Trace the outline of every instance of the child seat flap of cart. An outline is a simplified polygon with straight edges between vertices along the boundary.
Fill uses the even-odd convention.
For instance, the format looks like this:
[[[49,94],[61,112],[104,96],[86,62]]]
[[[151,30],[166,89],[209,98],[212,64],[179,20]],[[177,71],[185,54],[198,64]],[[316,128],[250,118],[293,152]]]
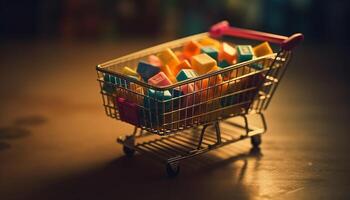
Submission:
[[[107,116],[129,123],[135,127],[133,134],[118,138],[117,142],[122,144],[124,152],[129,156],[133,155],[135,151],[149,155],[165,163],[167,174],[172,177],[178,174],[180,161],[247,138],[251,138],[252,145],[258,147],[261,142],[261,134],[266,132],[266,122],[263,113],[267,108],[287,68],[293,48],[303,40],[303,35],[298,33],[288,37],[239,28],[230,27],[226,20],[212,26],[208,33],[203,33],[169,42],[118,58],[101,64],[96,67],[103,103]],[[271,50],[261,56],[252,55],[248,58],[251,48],[247,45],[236,46],[236,50],[232,48],[232,38],[268,42],[279,47],[275,54]],[[232,126],[240,127],[244,132],[239,137],[233,137],[229,131],[221,131],[220,123],[225,123]],[[249,125],[249,115],[256,115],[261,119],[262,128],[256,128]],[[225,56],[225,47],[230,51],[237,51],[236,61],[227,62],[230,55]],[[136,139],[148,137],[150,135],[160,135],[158,139],[140,143],[136,143]],[[215,70],[211,69],[204,72],[196,66],[205,66],[212,63],[215,58]],[[192,52],[197,51],[196,47],[199,43],[202,47],[200,51],[208,54],[189,57]],[[234,117],[241,117],[245,120],[243,125],[233,123],[230,119]],[[254,48],[256,55],[263,51],[267,43],[263,43],[260,47]],[[170,60],[166,65],[159,64],[155,55],[159,55],[164,64],[164,59]],[[214,130],[211,134],[207,131],[208,126],[213,126]],[[176,63],[169,59],[176,54]],[[215,49],[221,49],[222,53],[218,54]],[[148,60],[152,65],[147,64],[144,60]]]

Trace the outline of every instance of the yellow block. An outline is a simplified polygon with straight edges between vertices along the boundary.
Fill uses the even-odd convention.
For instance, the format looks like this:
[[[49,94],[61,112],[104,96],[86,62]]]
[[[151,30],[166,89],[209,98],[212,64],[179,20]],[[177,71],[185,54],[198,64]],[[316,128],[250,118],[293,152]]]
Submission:
[[[266,55],[273,54],[273,51],[270,46],[268,42],[264,42],[258,45],[253,48],[254,55],[257,57],[265,56]]]
[[[172,83],[176,83],[177,82],[176,78],[168,65],[164,65],[160,67],[161,71],[163,71],[168,78],[169,78]]]
[[[125,66],[122,71],[123,74],[137,77],[139,76],[137,72],[134,70],[126,66]]]
[[[198,40],[198,42],[200,45],[207,46],[213,46],[218,49],[222,48],[221,47],[221,43],[217,40],[214,39],[207,36],[204,37]]]
[[[216,61],[212,58],[206,54],[198,54],[200,55],[196,55],[191,58],[192,69],[196,70],[196,72],[200,75],[204,74],[211,70],[213,67],[217,65]]]
[[[157,55],[162,62],[163,65],[167,65],[171,68],[173,68],[177,66],[180,62],[176,55],[174,53],[170,48],[166,48],[165,50],[161,52]]]

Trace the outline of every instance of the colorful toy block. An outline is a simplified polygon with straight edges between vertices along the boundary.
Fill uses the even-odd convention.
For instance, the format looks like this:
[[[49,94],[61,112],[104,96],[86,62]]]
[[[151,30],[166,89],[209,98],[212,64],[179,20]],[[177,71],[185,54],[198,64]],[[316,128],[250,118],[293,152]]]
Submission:
[[[201,99],[200,96],[199,88],[197,84],[191,83],[180,86],[180,88],[183,94],[183,96],[181,96],[181,101],[180,99],[181,104],[180,117],[182,120],[180,124],[186,124],[188,125],[193,123],[197,120],[196,119],[192,117],[198,115],[199,111],[199,104]]]
[[[162,72],[164,72],[167,77],[169,78],[172,83],[176,83],[177,82],[176,78],[173,73],[169,66],[167,65],[162,65],[160,68]]]
[[[182,62],[187,59],[185,58],[183,52],[181,51],[176,51],[174,52],[176,56],[179,60],[181,62]]]
[[[111,94],[111,93],[115,92],[116,86],[115,87],[116,81],[116,77],[114,76],[108,75],[110,74],[105,74],[103,80],[104,78],[104,82],[102,88],[104,91]]]
[[[206,54],[213,58],[213,59],[218,60],[218,52],[214,47],[210,46],[205,46],[201,48],[201,53],[205,53]]]
[[[143,105],[143,101],[144,97],[143,87],[139,85],[134,83],[130,83],[129,90],[133,91],[131,92],[124,91],[125,95],[124,95],[127,101],[130,102],[135,103],[139,105]]]
[[[174,75],[177,75],[178,74],[180,70],[185,69],[191,69],[191,66],[188,60],[182,60],[184,61],[180,62],[180,64],[176,66],[176,67],[172,69]]]
[[[168,86],[172,84],[172,83],[169,79],[164,72],[159,72],[159,73],[148,79],[148,83],[155,86]]]
[[[147,82],[149,78],[160,72],[160,68],[156,66],[155,66],[143,61],[140,61],[138,64],[137,71],[143,80]]]
[[[152,89],[148,89],[145,97],[144,98],[144,108],[143,112],[141,112],[142,117],[143,116],[144,120],[149,127],[149,125],[156,126],[161,125],[163,120],[163,116],[164,112],[167,112],[171,110],[171,101],[170,101],[172,97],[171,93],[167,90],[163,91],[154,90]]]
[[[131,124],[138,126],[140,122],[139,117],[139,108],[137,104],[129,102],[123,98],[119,97],[117,97],[116,104],[117,104],[120,120],[124,121]]]
[[[257,63],[253,63],[249,66],[256,70],[260,70],[263,69],[263,63],[259,62]],[[254,59],[257,57],[253,56],[253,60]]]
[[[215,76],[210,76],[212,77],[204,79],[199,83],[199,87],[202,91],[201,92],[201,99],[205,101],[206,100],[211,99],[214,97],[219,96],[222,92],[226,92],[222,90],[224,89],[221,84],[223,79],[221,75],[222,74],[219,74]],[[210,73],[216,71],[220,69],[219,67],[215,66],[214,68],[207,73]]]
[[[167,112],[170,108],[170,101],[165,102],[166,100],[170,100],[172,97],[171,93],[167,90],[161,91],[150,89],[148,89],[147,93],[144,99],[144,104],[145,108],[153,110],[157,109],[162,112],[164,107]]]
[[[251,46],[249,45],[239,45],[235,48],[237,48],[238,62],[242,62],[250,60],[253,58],[253,50]]]
[[[196,77],[199,75],[196,73],[197,72],[191,69],[181,69],[176,78],[178,82],[182,81],[192,78]]]
[[[199,89],[197,85],[193,83],[189,83],[191,84],[187,84],[180,86],[181,94],[182,94],[181,101],[181,107],[187,107],[192,105],[195,103],[199,103],[200,99]]]
[[[200,44],[198,42],[194,41],[189,41],[191,42],[186,43],[183,48],[183,54],[186,59],[190,59],[191,57],[195,55],[200,54]]]
[[[265,56],[266,55],[273,54],[273,51],[270,46],[268,42],[264,42],[258,45],[253,48],[254,55],[257,57]]]
[[[211,70],[213,67],[217,65],[216,61],[212,58],[206,54],[198,54],[200,55],[196,55],[191,58],[191,64],[193,69],[200,75],[204,74]]]
[[[222,98],[221,98],[220,102],[222,107],[223,106],[224,107],[236,104],[238,103],[238,100],[239,94],[231,94],[233,95],[226,96]],[[226,94],[230,94],[239,91],[238,83],[237,81],[235,82],[230,82],[227,87]]]
[[[261,84],[264,79],[263,75],[259,73],[260,74],[256,74],[246,77],[240,79],[230,83],[227,89],[226,94],[232,94],[225,97],[221,99],[221,104],[223,107],[228,106],[234,105],[240,103],[245,103],[240,105],[241,108],[248,109],[252,103],[251,99],[258,93],[258,89],[259,84]]]
[[[130,84],[130,81],[122,78],[115,77],[115,80],[116,84],[118,87],[129,88]],[[139,78],[134,76],[129,75],[126,77],[128,77],[135,80],[139,80]]]
[[[167,65],[171,68],[173,68],[177,66],[180,62],[176,55],[174,53],[170,48],[167,48],[161,52],[157,55],[161,61],[163,65]]]
[[[225,60],[229,63],[235,63],[237,59],[237,50],[233,47],[227,43],[223,42],[221,47],[220,49],[219,58],[220,62],[221,60]]]
[[[126,66],[122,69],[122,73],[126,75],[137,77],[139,76],[137,72],[134,70]]]
[[[183,100],[181,98],[181,96],[185,94],[181,91],[181,88],[173,88],[175,89],[171,90],[172,98],[174,109],[176,109],[180,107],[181,106],[180,102],[182,102],[179,100]]]
[[[232,65],[225,60],[222,60],[218,62],[218,66],[222,68],[225,68]]]
[[[249,67],[249,66],[246,66],[242,67],[236,68],[230,71],[223,73],[223,80],[225,81],[239,77],[244,75],[253,71],[254,70]]]
[[[116,92],[116,89],[119,88],[128,88],[130,85],[130,81],[125,79],[120,78],[112,75],[106,74],[105,73],[103,87],[102,89],[106,92],[108,93],[112,93]],[[133,79],[138,80],[138,77],[128,75],[128,77],[132,78]]]
[[[198,42],[200,45],[207,46],[213,46],[218,49],[220,49],[221,45],[221,43],[219,41],[214,39],[207,36],[204,37],[198,40]]]
[[[159,59],[160,58],[154,55],[150,55],[148,58],[148,62],[152,65],[154,66],[161,67],[162,65],[162,61]]]

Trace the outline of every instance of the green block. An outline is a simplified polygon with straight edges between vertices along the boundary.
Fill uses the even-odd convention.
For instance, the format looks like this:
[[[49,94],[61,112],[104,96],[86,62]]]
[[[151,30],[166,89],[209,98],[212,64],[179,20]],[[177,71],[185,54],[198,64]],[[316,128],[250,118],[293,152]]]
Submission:
[[[171,108],[171,101],[172,97],[171,93],[167,90],[163,91],[159,91],[151,89],[148,89],[146,95],[144,99],[144,108],[142,112],[141,110],[141,115],[144,120],[146,126],[150,126],[151,122],[154,126],[161,124],[163,117],[164,112],[169,112]]]
[[[105,92],[109,93],[113,93],[114,92],[116,88],[115,83],[116,85],[116,77],[108,74],[105,74],[103,80],[104,78],[104,82],[102,88]]]
[[[218,66],[221,68],[225,68],[229,66],[231,66],[231,64],[230,64],[225,60],[220,61],[218,62]]]
[[[201,48],[201,53],[205,53],[211,57],[212,58],[216,60],[218,60],[218,51],[214,48],[210,46],[205,46]]]
[[[251,46],[249,45],[238,45],[237,47],[236,45],[238,57],[238,62],[242,62],[250,60],[253,58],[253,50]]]
[[[194,70],[190,69],[182,69],[178,74],[176,78],[178,82],[182,81],[192,78],[197,77],[198,75]]]

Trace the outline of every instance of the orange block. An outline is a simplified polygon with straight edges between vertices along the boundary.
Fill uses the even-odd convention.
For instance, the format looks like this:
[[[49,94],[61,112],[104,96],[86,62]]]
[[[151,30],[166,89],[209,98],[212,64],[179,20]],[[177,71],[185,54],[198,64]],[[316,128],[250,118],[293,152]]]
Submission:
[[[239,77],[251,72],[255,70],[254,69],[250,67],[246,66],[238,68],[237,68],[230,71],[224,73],[223,76],[223,80],[225,81],[236,78],[237,77]]]
[[[218,49],[222,48],[221,47],[221,43],[217,40],[214,39],[207,36],[204,37],[198,40],[198,42],[200,45],[207,46],[213,46],[217,48]]]
[[[194,41],[189,41],[191,42],[186,43],[183,48],[183,54],[186,59],[190,59],[191,57],[195,55],[200,54],[200,44],[198,42]]]
[[[185,69],[191,69],[191,64],[187,61],[189,60],[182,60],[184,61],[180,62],[180,64],[176,66],[176,67],[172,69],[173,74],[177,76],[177,74],[178,74],[180,70]]]
[[[160,68],[162,72],[164,72],[166,76],[170,79],[172,83],[176,83],[177,81],[175,76],[174,75],[174,74],[168,65],[162,65]]]
[[[224,42],[221,47],[219,53],[219,60],[226,60],[229,64],[236,63],[237,57],[237,52],[236,48],[235,48],[228,44]]]
[[[211,70],[213,67],[217,65],[216,60],[215,60],[206,54],[198,54],[200,55],[196,55],[191,58],[192,69],[196,70],[196,72],[200,75],[204,74]]]
[[[181,51],[176,51],[174,52],[177,57],[179,60],[181,62],[187,59],[185,58],[183,52]]]
[[[175,54],[170,48],[166,48],[165,50],[161,52],[157,55],[161,61],[163,65],[167,65],[171,68],[173,68],[177,66],[180,62],[176,55]]]
[[[199,84],[199,88],[202,90],[201,95],[202,100],[212,99],[213,98],[219,96],[224,92],[225,92],[227,87],[223,87],[221,84],[223,80],[221,74],[219,74],[215,76],[211,76],[210,78],[203,79]],[[211,70],[207,72],[208,74],[212,72],[216,71],[220,69],[218,66],[214,66]]]

